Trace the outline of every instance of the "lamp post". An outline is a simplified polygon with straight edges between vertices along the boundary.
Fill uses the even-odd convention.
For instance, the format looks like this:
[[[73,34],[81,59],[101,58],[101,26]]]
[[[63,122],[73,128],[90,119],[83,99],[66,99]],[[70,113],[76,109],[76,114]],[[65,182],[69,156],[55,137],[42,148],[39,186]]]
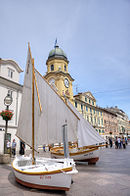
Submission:
[[[4,100],[4,104],[6,107],[7,112],[9,109],[10,104],[11,105],[13,101],[12,96],[8,93]],[[8,153],[7,152],[7,131],[8,123],[8,119],[4,120],[6,121],[5,127],[5,131],[4,144],[4,154]]]

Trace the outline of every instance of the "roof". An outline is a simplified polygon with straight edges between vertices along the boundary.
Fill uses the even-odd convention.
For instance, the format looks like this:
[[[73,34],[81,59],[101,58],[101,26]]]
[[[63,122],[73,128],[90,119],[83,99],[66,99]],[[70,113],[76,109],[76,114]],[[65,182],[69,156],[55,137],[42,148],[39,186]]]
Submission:
[[[62,59],[68,62],[67,56],[63,50],[57,45],[56,46],[55,44],[54,49],[52,49],[49,53],[47,61],[55,58],[60,59]]]
[[[10,64],[14,66],[19,73],[23,72],[23,71],[15,61],[13,60],[0,59],[0,64],[4,64],[5,65]]]

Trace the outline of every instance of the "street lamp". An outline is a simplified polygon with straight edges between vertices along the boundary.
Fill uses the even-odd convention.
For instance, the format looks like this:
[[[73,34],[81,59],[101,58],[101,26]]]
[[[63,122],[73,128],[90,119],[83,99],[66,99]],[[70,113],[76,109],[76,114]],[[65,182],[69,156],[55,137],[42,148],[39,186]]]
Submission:
[[[4,104],[6,107],[7,112],[9,109],[10,104],[11,105],[13,101],[12,96],[8,93],[4,100]],[[7,152],[7,132],[8,122],[8,118],[4,121],[6,121],[5,130],[4,144],[4,154],[8,153]]]
[[[8,93],[4,100],[4,104],[7,108],[5,109],[8,110],[10,105],[11,105],[13,101],[12,96]]]

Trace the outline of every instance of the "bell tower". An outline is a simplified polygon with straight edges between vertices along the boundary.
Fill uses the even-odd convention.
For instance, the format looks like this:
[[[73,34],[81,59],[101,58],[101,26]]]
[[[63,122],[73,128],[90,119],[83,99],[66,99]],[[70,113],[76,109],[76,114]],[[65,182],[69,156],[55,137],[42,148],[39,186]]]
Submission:
[[[62,98],[67,97],[71,102],[73,99],[73,92],[72,83],[74,80],[71,76],[68,71],[68,64],[69,62],[66,55],[62,49],[58,46],[57,41],[56,42],[54,47],[55,48],[50,51],[48,58],[46,62],[47,68],[47,72],[45,76],[44,76],[47,80],[52,86],[59,94]]]

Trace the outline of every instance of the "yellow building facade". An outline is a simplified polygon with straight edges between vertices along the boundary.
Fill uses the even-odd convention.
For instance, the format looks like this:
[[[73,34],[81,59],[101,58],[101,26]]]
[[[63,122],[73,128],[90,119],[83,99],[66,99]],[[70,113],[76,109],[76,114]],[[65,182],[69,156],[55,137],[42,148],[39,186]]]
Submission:
[[[99,133],[104,133],[103,117],[103,113],[101,109],[96,106],[96,101],[94,97],[91,92],[79,93],[77,95],[73,96],[73,88],[72,83],[74,80],[71,76],[68,71],[68,66],[69,62],[66,55],[62,49],[57,45],[50,51],[48,58],[46,62],[47,68],[47,72],[45,76],[44,76],[51,85],[58,93],[62,98],[63,98],[67,97],[88,122],[92,124]]]
[[[104,134],[104,126],[103,113],[102,108],[96,106],[96,100],[92,94],[92,93],[88,91],[89,92],[82,93],[78,93],[78,94],[74,96],[74,105],[77,109],[90,124],[101,134]]]

